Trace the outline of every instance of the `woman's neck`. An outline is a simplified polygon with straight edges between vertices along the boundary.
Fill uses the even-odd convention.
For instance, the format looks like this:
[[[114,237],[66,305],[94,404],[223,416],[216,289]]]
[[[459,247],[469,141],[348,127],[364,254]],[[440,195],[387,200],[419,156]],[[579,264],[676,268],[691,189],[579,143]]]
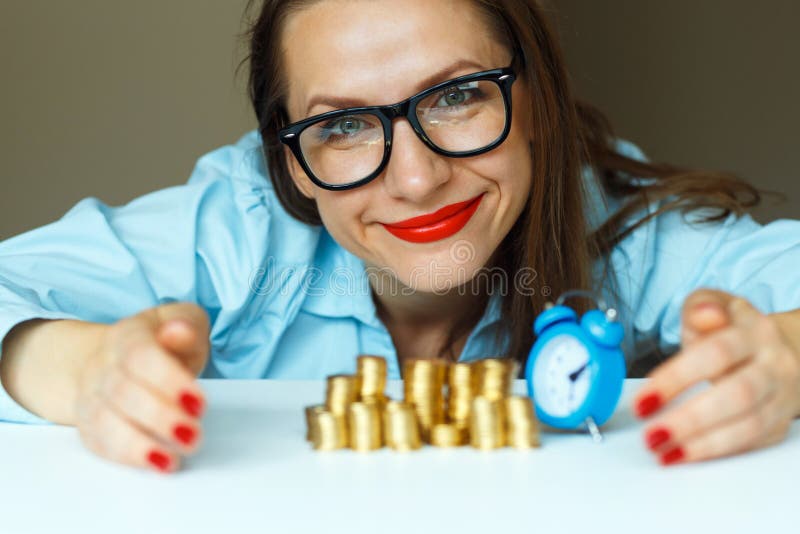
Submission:
[[[379,317],[389,330],[415,330],[419,332],[429,332],[438,331],[447,333],[476,315],[476,306],[482,311],[488,298],[484,289],[471,282],[463,286],[452,288],[447,291],[430,292],[420,291],[402,284],[386,272],[370,278],[373,299]]]

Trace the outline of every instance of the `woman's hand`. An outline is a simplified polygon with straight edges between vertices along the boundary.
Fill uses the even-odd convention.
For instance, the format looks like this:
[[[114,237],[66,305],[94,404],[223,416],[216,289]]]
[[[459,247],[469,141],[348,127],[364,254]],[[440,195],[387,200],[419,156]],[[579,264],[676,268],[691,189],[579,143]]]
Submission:
[[[656,416],[645,428],[645,442],[664,465],[709,459],[738,453],[775,444],[785,438],[793,418],[800,414],[800,348],[793,346],[781,330],[775,316],[762,314],[746,300],[721,291],[702,289],[694,292],[685,301],[682,312],[682,329],[681,350],[649,375],[650,380],[634,398],[634,411],[641,417],[650,416],[685,390],[701,381],[710,380],[712,386],[683,403]]]
[[[173,303],[146,310],[109,327],[79,377],[78,395],[75,408],[76,424],[83,442],[93,452],[110,460],[134,466],[152,468],[162,472],[171,472],[179,467],[180,455],[190,454],[197,449],[201,432],[199,419],[205,404],[204,396],[195,378],[205,366],[209,352],[209,325],[206,313],[196,305],[184,303]]]

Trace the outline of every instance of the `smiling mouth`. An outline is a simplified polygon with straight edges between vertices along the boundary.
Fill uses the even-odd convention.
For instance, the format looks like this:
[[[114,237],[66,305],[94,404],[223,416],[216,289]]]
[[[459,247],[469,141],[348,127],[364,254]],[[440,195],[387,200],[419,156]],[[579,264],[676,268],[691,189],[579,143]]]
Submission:
[[[417,243],[431,242],[447,238],[461,230],[465,226],[477,209],[484,195],[483,193],[472,199],[462,202],[449,205],[433,213],[416,217],[392,224],[381,223],[384,228],[394,236],[407,241]]]

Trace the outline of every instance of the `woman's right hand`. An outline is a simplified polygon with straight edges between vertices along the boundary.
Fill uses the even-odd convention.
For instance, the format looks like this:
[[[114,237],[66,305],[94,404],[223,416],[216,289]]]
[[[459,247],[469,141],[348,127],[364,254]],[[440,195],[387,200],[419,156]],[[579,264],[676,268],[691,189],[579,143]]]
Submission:
[[[200,442],[201,432],[200,420],[206,401],[196,380],[209,357],[209,322],[205,311],[196,305],[187,303],[171,303],[146,310],[109,326],[80,373],[75,410],[77,427],[84,444],[96,454],[119,463],[170,473],[179,468],[181,456],[195,452]]]

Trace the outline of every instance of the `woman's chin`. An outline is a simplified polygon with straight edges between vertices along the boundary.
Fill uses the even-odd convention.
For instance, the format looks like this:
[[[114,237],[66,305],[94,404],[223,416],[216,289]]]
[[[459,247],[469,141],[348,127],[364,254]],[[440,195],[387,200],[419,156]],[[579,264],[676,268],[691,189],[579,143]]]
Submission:
[[[465,293],[470,291],[477,276],[481,275],[483,271],[481,263],[473,261],[463,263],[449,262],[438,262],[430,259],[427,263],[423,262],[411,265],[396,265],[383,267],[380,271],[385,275],[396,273],[392,282],[391,277],[381,276],[385,284],[390,284],[403,294],[422,293],[445,294],[455,290]]]

